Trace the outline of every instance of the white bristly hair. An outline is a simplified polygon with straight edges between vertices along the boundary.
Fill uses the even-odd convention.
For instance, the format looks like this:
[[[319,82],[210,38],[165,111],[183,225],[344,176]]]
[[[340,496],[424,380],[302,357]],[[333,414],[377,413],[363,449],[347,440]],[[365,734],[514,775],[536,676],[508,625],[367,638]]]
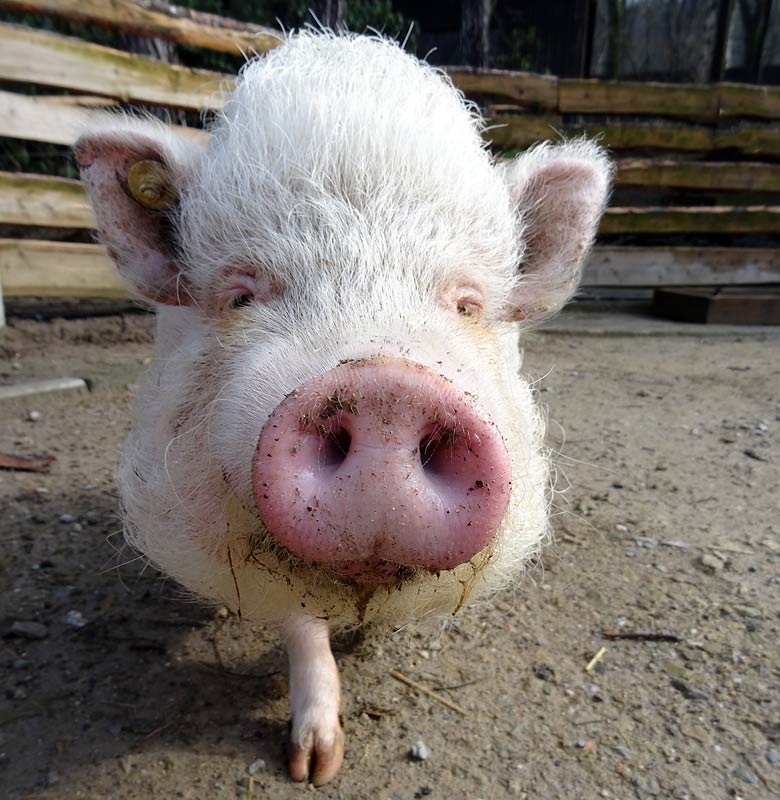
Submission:
[[[196,304],[159,308],[156,358],[140,395],[136,425],[127,443],[119,476],[129,542],[197,595],[242,611],[243,616],[275,623],[301,611],[345,625],[382,620],[397,625],[436,611],[453,613],[482,593],[508,584],[540,545],[548,525],[548,461],[543,445],[544,424],[527,382],[517,375],[517,329],[506,318],[507,299],[523,280],[518,270],[524,251],[524,222],[503,171],[494,165],[482,142],[483,121],[442,72],[420,62],[384,38],[304,32],[289,37],[283,46],[244,66],[235,90],[211,128],[212,139],[198,152],[168,141],[180,198],[173,220],[177,257]],[[271,540],[258,518],[252,492],[251,465],[260,430],[277,405],[296,387],[347,359],[387,354],[417,361],[448,378],[474,396],[502,433],[513,467],[512,497],[505,519],[489,548],[466,564],[438,574],[414,572],[398,587],[367,592],[296,560]],[[219,295],[221,275],[249,265],[277,287],[265,302],[217,313],[210,299]],[[478,287],[485,308],[479,321],[464,319],[441,302],[451,287]]]

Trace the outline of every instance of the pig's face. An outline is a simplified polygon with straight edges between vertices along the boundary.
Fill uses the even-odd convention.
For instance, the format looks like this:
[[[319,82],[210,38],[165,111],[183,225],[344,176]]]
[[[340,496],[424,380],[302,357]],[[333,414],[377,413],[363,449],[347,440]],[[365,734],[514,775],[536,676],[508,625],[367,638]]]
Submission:
[[[505,583],[538,545],[547,526],[547,463],[542,447],[543,427],[528,384],[517,375],[516,324],[554,312],[570,296],[605,200],[610,171],[600,150],[584,142],[535,149],[505,168],[494,164],[481,145],[479,120],[441,75],[382,40],[305,34],[248,66],[203,150],[143,125],[122,125],[82,138],[76,152],[93,199],[103,240],[132,287],[160,305],[157,358],[141,395],[136,427],[128,440],[120,478],[129,541],[186,587],[257,618],[279,620],[301,611],[342,623],[384,618],[396,623],[436,610],[455,611],[478,592]],[[154,208],[135,188],[137,173],[159,175],[163,208]]]

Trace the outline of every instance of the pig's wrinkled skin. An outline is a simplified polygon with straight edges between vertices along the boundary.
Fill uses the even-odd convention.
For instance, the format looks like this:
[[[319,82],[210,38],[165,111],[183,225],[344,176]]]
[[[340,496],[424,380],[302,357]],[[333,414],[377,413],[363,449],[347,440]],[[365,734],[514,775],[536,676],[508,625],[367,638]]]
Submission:
[[[328,627],[380,622],[396,625],[437,612],[456,613],[464,603],[511,582],[546,535],[548,515],[548,461],[542,444],[543,422],[527,382],[518,375],[517,327],[558,311],[574,290],[608,192],[610,167],[602,150],[585,141],[539,146],[505,166],[494,163],[481,142],[482,120],[443,75],[379,38],[302,33],[246,67],[204,147],[150,122],[119,117],[81,137],[75,151],[96,212],[101,239],[135,293],[158,305],[157,355],[147,377],[119,472],[127,539],[153,563],[195,594],[281,628],[289,652],[292,717],[291,777],[320,784],[333,777],[343,758],[339,678],[328,640]],[[146,208],[128,191],[127,171],[141,161],[161,162],[170,174],[179,201],[163,211]],[[432,434],[439,458],[434,472],[422,457]],[[328,473],[316,459],[328,448]]]

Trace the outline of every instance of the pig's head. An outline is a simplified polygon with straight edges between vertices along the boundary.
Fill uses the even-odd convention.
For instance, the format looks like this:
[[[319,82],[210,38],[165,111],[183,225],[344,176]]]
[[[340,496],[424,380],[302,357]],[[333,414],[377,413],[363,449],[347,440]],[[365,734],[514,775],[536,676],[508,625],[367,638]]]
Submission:
[[[518,376],[516,328],[555,312],[573,292],[607,195],[610,169],[602,151],[585,141],[534,148],[507,166],[494,164],[481,141],[482,121],[444,76],[382,39],[303,33],[247,66],[205,146],[193,145],[148,124],[118,123],[82,137],[75,150],[96,211],[102,242],[135,292],[158,305],[158,354],[141,397],[136,426],[129,438],[119,476],[130,542],[189,589],[260,619],[277,620],[301,611],[344,623],[383,618],[397,623],[436,610],[455,611],[476,593],[504,583],[538,546],[547,529],[548,469],[542,444],[543,426],[528,383]]]

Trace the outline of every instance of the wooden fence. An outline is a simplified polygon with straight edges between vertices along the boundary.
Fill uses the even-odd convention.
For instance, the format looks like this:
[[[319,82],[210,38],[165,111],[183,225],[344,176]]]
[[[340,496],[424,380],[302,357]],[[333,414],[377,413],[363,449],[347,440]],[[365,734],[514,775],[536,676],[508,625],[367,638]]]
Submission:
[[[488,136],[497,155],[522,150],[538,140],[585,134],[598,137],[617,157],[616,193],[600,227],[600,240],[585,270],[584,283],[589,286],[632,286],[780,283],[780,250],[762,245],[780,243],[780,88],[722,83],[703,86],[564,79],[525,73],[452,67],[447,71],[456,86],[486,109],[490,122]],[[162,63],[67,36],[0,22],[0,81],[54,89],[44,95],[0,90],[0,136],[69,146],[92,117],[111,106],[149,104],[187,110],[217,110],[233,76]],[[0,0],[0,8],[42,14],[234,54],[265,51],[280,44],[279,34],[273,30],[148,0]],[[121,296],[125,291],[98,245],[20,238],[0,239],[0,283],[7,296]],[[0,172],[0,225],[76,231],[94,227],[94,217],[77,181],[49,176]],[[198,128],[176,127],[178,134],[202,139],[208,135]]]

